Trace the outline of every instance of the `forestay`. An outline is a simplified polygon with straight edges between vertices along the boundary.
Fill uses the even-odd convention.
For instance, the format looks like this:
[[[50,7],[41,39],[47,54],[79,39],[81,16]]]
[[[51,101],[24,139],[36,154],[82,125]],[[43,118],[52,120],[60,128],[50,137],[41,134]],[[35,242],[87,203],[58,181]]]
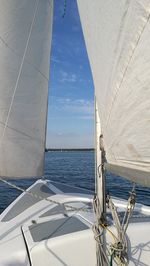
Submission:
[[[45,147],[45,135],[48,91],[49,68],[52,25],[53,0],[0,0],[0,176],[7,177],[22,177],[41,176],[43,173],[43,159]]]
[[[99,0],[77,0],[86,44],[94,80],[96,97],[100,116],[106,154],[107,164],[107,168],[111,171],[147,186],[150,186],[150,1],[148,0],[105,0],[107,1]]]

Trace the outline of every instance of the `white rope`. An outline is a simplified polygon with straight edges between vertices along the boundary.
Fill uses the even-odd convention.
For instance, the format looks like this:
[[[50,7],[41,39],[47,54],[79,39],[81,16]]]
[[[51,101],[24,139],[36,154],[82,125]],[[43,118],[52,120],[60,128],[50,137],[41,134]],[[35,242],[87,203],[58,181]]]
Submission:
[[[8,113],[5,124],[3,132],[0,143],[1,144],[3,140],[5,134],[6,128],[7,128],[10,115],[10,114],[13,104],[16,92],[22,71],[23,66],[25,58],[29,43],[33,27],[34,24],[37,11],[39,2],[39,0],[37,0],[35,5],[35,9],[32,22],[31,24],[29,33],[27,41],[24,52],[22,59],[22,60],[18,74],[16,82],[13,93],[10,105],[8,112]]]
[[[134,182],[133,185],[132,192],[130,193],[130,197],[129,197],[127,206],[125,214],[123,219],[122,226],[123,234],[125,237],[125,234],[127,230],[131,216],[132,216],[134,210],[136,199],[135,184]]]
[[[127,210],[124,217],[122,225],[121,223],[118,215],[117,210],[111,198],[109,198],[109,207],[111,211],[114,222],[117,230],[118,236],[118,240],[111,244],[110,248],[112,252],[113,255],[114,253],[114,260],[118,266],[127,266],[128,264],[128,258],[127,253],[128,245],[127,241],[126,236],[125,234],[129,224],[129,219],[130,219],[134,209],[135,201],[135,194],[134,187],[133,189],[130,196],[128,200]]]
[[[96,196],[93,201],[93,206],[96,219],[96,221],[92,227],[94,235],[94,239],[96,240],[96,246],[97,262],[97,266],[103,266],[107,264],[105,263],[109,264],[109,262],[106,250],[106,244],[104,248],[104,244],[102,239],[104,236],[104,229],[103,227],[101,232],[100,229],[100,203],[98,198]]]

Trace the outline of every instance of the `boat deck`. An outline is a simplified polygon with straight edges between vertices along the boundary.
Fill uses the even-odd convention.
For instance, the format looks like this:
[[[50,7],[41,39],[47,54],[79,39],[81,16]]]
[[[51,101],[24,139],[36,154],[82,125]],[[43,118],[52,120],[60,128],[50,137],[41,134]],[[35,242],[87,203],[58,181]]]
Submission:
[[[93,211],[92,200],[93,197],[89,191],[51,182],[46,180],[39,180],[31,186],[28,190],[31,194],[27,193],[23,193],[0,215],[0,259],[0,266],[15,265],[31,265],[35,266],[44,265],[49,265],[58,266],[62,265],[69,266],[95,266],[96,262],[96,252],[94,235],[92,229],[95,219]],[[127,233],[128,245],[129,249],[128,256],[130,260],[129,265],[134,265],[146,266],[150,265],[150,242],[149,238],[150,232],[150,208],[137,203]],[[123,200],[114,199],[113,201],[118,208],[120,219],[122,219],[127,202]],[[109,230],[116,234],[111,214],[108,211]],[[107,245],[109,246],[112,241],[110,234],[106,232]]]

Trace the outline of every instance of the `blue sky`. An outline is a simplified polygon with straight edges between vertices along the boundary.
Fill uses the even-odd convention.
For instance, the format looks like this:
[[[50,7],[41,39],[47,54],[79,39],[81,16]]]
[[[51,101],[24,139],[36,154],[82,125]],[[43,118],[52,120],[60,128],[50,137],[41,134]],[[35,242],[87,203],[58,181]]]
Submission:
[[[93,147],[94,137],[93,139],[94,131],[94,124],[93,120],[94,112],[94,91],[90,68],[88,60],[79,17],[76,2],[75,0],[67,0],[66,11],[64,18],[62,17],[64,12],[64,0],[55,0],[54,15],[53,33],[50,71],[49,94],[48,119],[47,132],[47,147],[52,148],[86,148]]]

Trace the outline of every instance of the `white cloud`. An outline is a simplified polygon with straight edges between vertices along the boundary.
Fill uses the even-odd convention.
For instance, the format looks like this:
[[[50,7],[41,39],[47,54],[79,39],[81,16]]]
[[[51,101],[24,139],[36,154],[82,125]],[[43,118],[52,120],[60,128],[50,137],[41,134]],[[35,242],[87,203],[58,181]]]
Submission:
[[[63,115],[65,111],[66,111],[70,113],[76,115],[74,116],[78,116],[78,118],[87,120],[88,119],[93,119],[94,113],[94,102],[89,100],[81,99],[75,99],[75,100],[68,98],[62,98],[52,97],[50,101],[49,110],[52,109],[52,110],[57,109],[59,112],[60,114],[63,110]]]
[[[47,142],[46,146],[49,148],[90,148],[94,146],[94,137],[92,133],[92,135],[84,134],[79,134],[72,132],[66,133],[48,132],[47,133]]]
[[[80,113],[85,115],[85,114],[89,115],[93,115],[94,111],[94,106],[93,101],[86,100],[82,99],[79,99],[71,101],[66,106],[65,108],[70,110],[75,113]]]
[[[60,72],[60,77],[61,75],[60,80],[62,82],[76,82],[77,78],[76,74],[72,73],[68,73],[62,70]]]
[[[56,56],[51,56],[51,61],[54,63],[60,63],[60,60],[55,57]]]

